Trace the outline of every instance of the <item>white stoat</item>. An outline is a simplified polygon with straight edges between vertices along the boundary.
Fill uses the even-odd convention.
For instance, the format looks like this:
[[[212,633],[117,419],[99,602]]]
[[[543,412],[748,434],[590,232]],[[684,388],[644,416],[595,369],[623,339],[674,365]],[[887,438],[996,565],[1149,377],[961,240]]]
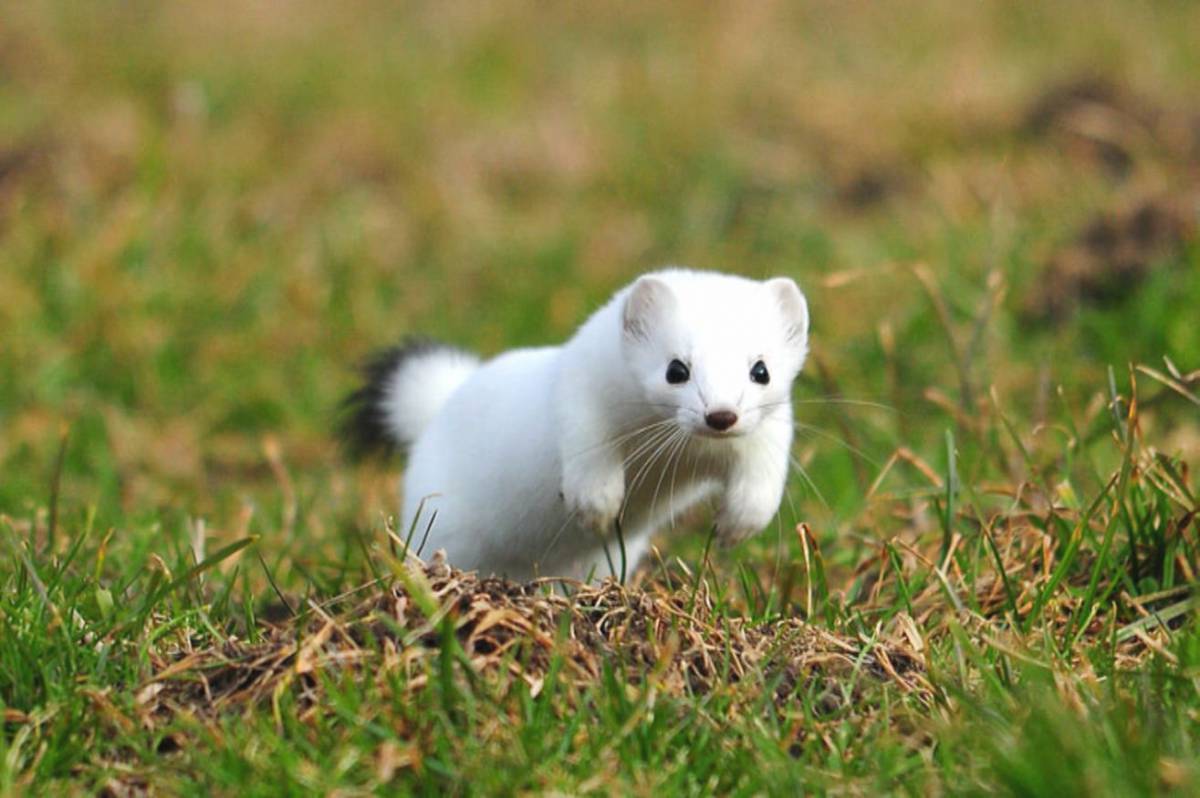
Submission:
[[[564,346],[513,350],[486,361],[444,345],[419,340],[384,353],[366,368],[367,384],[348,399],[345,432],[351,449],[361,452],[399,447],[409,450],[400,532],[412,529],[426,556],[443,548],[451,565],[523,581],[538,576],[597,578],[632,569],[647,550],[651,534],[703,499],[715,497],[718,541],[732,543],[764,528],[778,509],[785,488],[793,430],[791,387],[807,355],[809,316],[806,300],[793,279],[777,278],[762,282],[718,273],[670,269],[643,275],[594,313]]]

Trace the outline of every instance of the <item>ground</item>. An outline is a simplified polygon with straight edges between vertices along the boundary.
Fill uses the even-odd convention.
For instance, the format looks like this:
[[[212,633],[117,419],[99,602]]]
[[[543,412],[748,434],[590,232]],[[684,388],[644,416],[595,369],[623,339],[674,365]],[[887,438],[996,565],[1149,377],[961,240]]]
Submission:
[[[742,794],[839,793],[1194,794],[1200,787],[1200,632],[1195,621],[1199,520],[1194,470],[1200,457],[1200,7],[1188,2],[956,2],[632,4],[297,2],[45,3],[9,5],[0,32],[0,571],[0,793],[397,793]],[[728,551],[709,546],[707,511],[658,541],[657,557],[628,584],[561,590],[488,581],[405,557],[406,531],[392,528],[400,461],[350,466],[332,438],[338,404],[369,351],[418,331],[485,353],[561,340],[620,284],[664,262],[798,279],[813,308],[813,356],[796,389],[795,473],[779,517],[760,537]]]

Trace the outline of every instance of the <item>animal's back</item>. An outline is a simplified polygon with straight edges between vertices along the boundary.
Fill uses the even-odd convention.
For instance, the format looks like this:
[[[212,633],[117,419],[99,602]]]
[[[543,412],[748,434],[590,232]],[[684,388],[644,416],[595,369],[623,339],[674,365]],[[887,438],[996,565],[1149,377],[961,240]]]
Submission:
[[[422,555],[444,548],[450,561],[464,569],[480,567],[516,575],[530,575],[530,563],[541,559],[550,540],[566,521],[559,493],[560,469],[551,391],[558,347],[512,351],[484,364],[452,395],[411,450],[405,481],[402,534],[415,527],[414,540],[420,542],[430,530]]]

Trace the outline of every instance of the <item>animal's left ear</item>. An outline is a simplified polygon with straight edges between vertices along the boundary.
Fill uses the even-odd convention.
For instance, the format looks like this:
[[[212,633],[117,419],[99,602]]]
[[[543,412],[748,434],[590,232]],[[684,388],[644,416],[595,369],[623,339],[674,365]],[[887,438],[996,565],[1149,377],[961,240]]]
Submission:
[[[778,303],[786,326],[785,336],[788,341],[803,347],[807,341],[809,325],[809,313],[806,299],[792,278],[780,277],[766,281],[765,286]]]

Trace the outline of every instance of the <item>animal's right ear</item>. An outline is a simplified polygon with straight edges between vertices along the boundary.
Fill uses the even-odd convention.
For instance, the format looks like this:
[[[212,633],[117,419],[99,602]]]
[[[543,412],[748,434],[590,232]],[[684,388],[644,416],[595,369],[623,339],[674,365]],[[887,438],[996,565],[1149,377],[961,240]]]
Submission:
[[[623,330],[626,336],[634,339],[645,340],[649,338],[653,330],[674,304],[675,298],[669,286],[660,279],[648,276],[637,279],[625,301],[622,314]]]
[[[807,344],[809,324],[809,313],[806,299],[793,279],[784,277],[769,279],[765,284],[775,297],[785,323],[785,338],[790,341],[803,347]]]

